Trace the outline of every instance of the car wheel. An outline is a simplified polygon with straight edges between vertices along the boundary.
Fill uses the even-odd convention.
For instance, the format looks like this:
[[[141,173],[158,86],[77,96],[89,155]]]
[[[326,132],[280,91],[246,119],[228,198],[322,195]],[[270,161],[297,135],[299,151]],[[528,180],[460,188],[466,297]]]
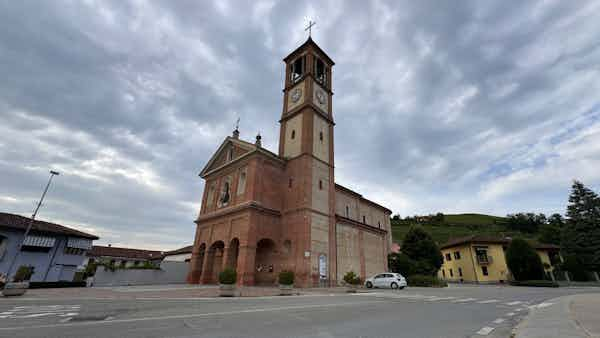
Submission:
[[[390,286],[391,286],[392,289],[398,289],[398,284],[396,282],[392,282]]]
[[[366,285],[366,287],[370,289],[371,287],[372,289],[373,285],[371,282],[367,282]]]

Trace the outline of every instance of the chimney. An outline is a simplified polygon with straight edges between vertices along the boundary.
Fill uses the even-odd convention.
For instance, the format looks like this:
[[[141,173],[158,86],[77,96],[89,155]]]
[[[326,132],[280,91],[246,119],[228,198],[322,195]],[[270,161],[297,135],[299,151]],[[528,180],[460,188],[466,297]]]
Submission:
[[[240,135],[238,128],[236,128],[233,132],[232,137],[235,139],[239,139],[239,133]]]

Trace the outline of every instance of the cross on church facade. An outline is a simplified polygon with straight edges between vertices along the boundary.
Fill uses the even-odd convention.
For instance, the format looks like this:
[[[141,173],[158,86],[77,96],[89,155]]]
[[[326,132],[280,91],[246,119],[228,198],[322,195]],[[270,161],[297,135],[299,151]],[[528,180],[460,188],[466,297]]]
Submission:
[[[309,37],[311,37],[311,31],[313,26],[316,25],[316,22],[314,22],[310,20],[309,19],[309,23],[308,26],[304,30],[309,32]]]

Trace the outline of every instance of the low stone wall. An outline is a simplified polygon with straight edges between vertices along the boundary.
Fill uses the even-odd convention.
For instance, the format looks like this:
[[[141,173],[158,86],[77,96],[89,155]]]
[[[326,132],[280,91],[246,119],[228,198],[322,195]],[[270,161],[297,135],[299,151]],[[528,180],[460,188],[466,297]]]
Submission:
[[[189,263],[185,262],[176,262],[166,261],[161,263],[161,270],[145,269],[118,269],[114,271],[106,270],[99,266],[94,277],[93,286],[116,286],[139,285],[148,285],[177,284],[186,283],[186,277],[189,270]]]

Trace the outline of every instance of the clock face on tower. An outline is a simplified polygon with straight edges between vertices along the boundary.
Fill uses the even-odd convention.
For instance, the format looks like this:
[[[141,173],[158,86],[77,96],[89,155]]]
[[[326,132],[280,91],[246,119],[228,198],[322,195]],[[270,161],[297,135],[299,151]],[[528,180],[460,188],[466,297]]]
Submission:
[[[315,105],[325,112],[328,112],[328,94],[319,86],[315,84],[314,87],[314,94],[313,92],[314,101]]]
[[[291,99],[293,103],[297,103],[301,97],[302,96],[302,92],[300,88],[296,88],[292,91],[291,98]]]

